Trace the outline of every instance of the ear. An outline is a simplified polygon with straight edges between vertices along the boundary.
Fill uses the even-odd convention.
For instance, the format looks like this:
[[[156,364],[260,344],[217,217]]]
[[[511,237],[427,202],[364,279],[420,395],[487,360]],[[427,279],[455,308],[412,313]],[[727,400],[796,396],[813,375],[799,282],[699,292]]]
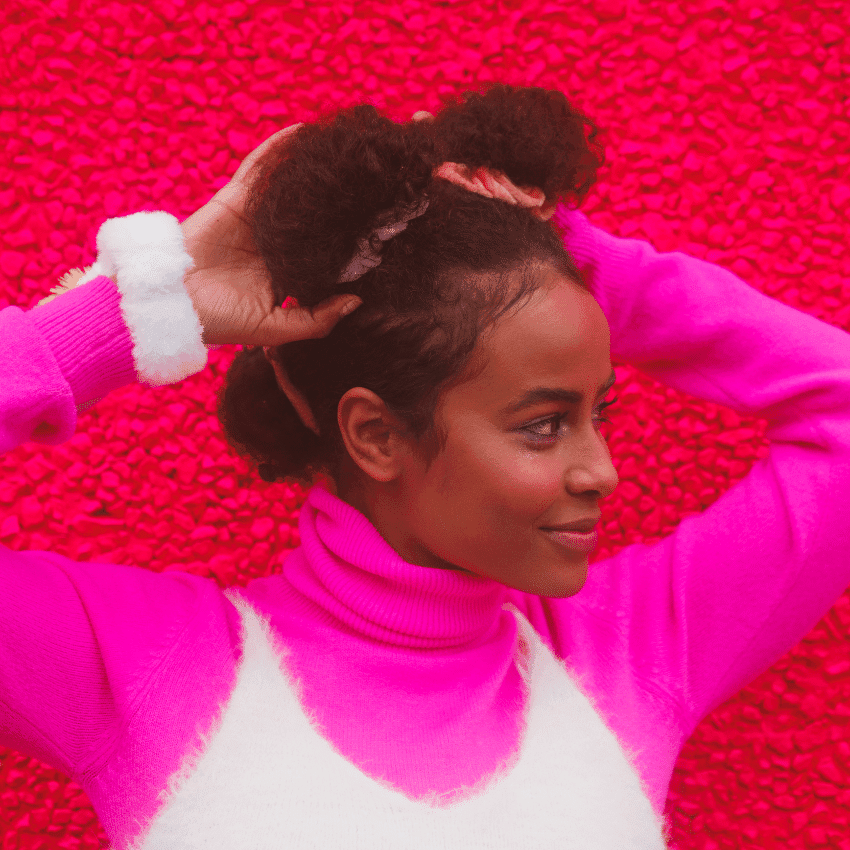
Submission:
[[[338,404],[338,423],[343,441],[351,458],[364,473],[376,481],[386,484],[400,477],[413,457],[409,438],[405,436],[405,425],[390,412],[383,400],[373,392],[360,386],[347,391]]]

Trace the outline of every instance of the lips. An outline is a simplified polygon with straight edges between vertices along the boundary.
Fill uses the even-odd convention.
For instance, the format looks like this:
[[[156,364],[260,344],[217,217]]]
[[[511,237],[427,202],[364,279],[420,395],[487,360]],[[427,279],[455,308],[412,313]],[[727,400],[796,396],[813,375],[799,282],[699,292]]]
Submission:
[[[594,530],[600,521],[601,516],[595,516],[568,523],[550,526],[543,529],[550,531],[560,531],[586,533]]]
[[[548,530],[545,533],[557,544],[566,549],[579,552],[588,555],[594,550],[598,542],[598,532],[594,530],[588,533],[582,533],[570,531]]]

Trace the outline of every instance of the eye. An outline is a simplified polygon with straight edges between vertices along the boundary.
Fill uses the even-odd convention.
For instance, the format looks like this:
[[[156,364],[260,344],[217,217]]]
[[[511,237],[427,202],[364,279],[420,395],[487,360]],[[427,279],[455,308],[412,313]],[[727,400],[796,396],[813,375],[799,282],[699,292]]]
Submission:
[[[536,438],[545,440],[548,439],[553,439],[557,436],[561,421],[565,418],[567,414],[558,414],[532,424],[521,429]],[[597,408],[597,415],[608,407],[612,405],[618,400],[618,395],[612,399],[601,403]],[[554,433],[543,433],[537,429],[554,427],[556,429]],[[610,419],[600,416],[596,421],[608,423]]]

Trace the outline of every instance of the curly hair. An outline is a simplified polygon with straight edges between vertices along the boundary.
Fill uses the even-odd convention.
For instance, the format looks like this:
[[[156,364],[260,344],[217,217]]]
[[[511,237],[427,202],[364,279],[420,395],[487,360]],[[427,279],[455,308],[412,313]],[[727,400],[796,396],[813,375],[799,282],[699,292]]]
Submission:
[[[308,485],[322,473],[336,479],[346,452],[336,414],[341,397],[354,386],[372,390],[405,426],[428,466],[446,444],[447,431],[435,418],[441,393],[483,367],[473,356],[479,336],[505,312],[537,291],[546,278],[541,269],[554,270],[587,289],[553,224],[537,218],[524,208],[481,196],[431,174],[444,161],[503,171],[517,186],[541,188],[548,203],[556,199],[578,206],[593,184],[604,157],[595,124],[569,104],[562,92],[494,84],[446,105],[431,121],[393,122],[370,104],[344,108],[304,125],[266,153],[257,166],[245,211],[256,245],[269,271],[277,304],[291,296],[310,311],[324,300],[347,291],[361,297],[363,304],[323,338],[291,342],[272,351],[312,409],[321,437],[306,427],[276,381],[274,370],[260,347],[239,352],[227,371],[217,410],[227,440],[238,453],[256,463],[263,481],[292,480]],[[428,210],[382,246],[380,265],[349,284],[337,281],[357,249],[358,240],[368,236],[382,213],[416,203],[425,195],[429,200]]]

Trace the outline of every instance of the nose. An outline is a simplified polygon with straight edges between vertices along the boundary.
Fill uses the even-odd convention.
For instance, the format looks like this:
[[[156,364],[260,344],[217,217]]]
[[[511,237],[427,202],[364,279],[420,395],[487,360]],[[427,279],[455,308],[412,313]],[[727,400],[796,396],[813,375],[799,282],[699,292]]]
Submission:
[[[611,458],[610,451],[603,436],[597,433],[597,441],[592,448],[582,452],[579,460],[571,462],[567,470],[566,476],[568,483],[567,489],[574,495],[578,495],[593,491],[599,494],[596,498],[604,498],[612,494],[618,485],[619,477]]]

